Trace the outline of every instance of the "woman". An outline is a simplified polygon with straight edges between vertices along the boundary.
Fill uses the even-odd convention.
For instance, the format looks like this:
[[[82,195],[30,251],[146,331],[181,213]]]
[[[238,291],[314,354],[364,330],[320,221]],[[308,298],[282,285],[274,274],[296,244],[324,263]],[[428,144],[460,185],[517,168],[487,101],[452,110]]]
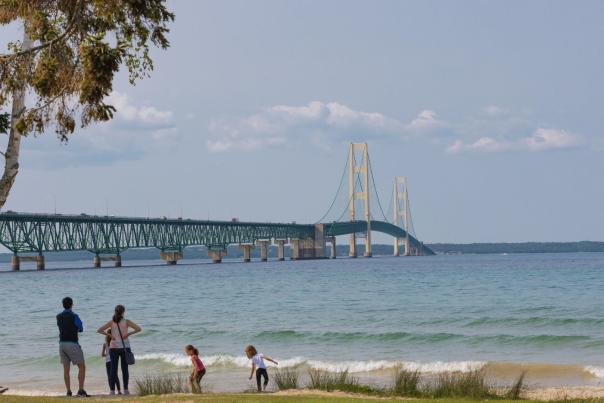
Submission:
[[[141,332],[141,328],[131,321],[124,318],[125,308],[123,305],[116,305],[112,320],[108,322],[97,330],[98,333],[111,338],[109,349],[109,353],[111,362],[110,379],[110,394],[114,396],[118,375],[118,360],[121,364],[123,388],[124,395],[129,395],[128,384],[129,379],[128,364],[126,360],[126,351],[130,349],[129,337],[137,333]],[[129,332],[130,327],[133,331]],[[108,332],[109,328],[112,331]]]

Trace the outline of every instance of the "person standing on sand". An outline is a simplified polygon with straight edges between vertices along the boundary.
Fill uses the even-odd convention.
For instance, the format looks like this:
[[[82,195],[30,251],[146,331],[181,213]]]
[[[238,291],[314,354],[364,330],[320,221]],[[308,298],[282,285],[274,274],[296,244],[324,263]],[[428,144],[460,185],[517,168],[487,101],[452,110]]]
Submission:
[[[110,395],[115,395],[115,388],[117,383],[118,373],[118,365],[121,364],[122,373],[123,391],[123,395],[129,395],[128,385],[129,381],[129,371],[126,356],[130,349],[129,337],[143,330],[133,322],[124,318],[125,308],[122,304],[115,307],[113,319],[101,327],[96,331],[100,334],[111,337],[110,347],[109,351],[111,363],[110,380]],[[133,329],[133,332],[128,332],[129,327]],[[111,328],[111,332],[106,332]]]
[[[251,380],[255,370],[256,376],[257,386],[258,392],[265,390],[269,380],[267,371],[264,359],[278,365],[277,361],[274,360],[266,355],[257,352],[256,348],[252,345],[248,345],[245,349],[245,353],[248,359],[252,360],[252,365],[250,374],[248,379]],[[264,377],[264,383],[261,389],[261,378]]]
[[[105,358],[106,370],[107,377],[109,386],[111,387],[111,360],[109,352],[110,348],[110,343],[112,339],[111,336],[111,329],[109,329],[105,332],[108,334],[105,338],[105,341],[102,347],[101,356]],[[117,395],[122,395],[119,379],[120,378],[116,376]]]
[[[70,384],[70,364],[72,363],[78,367],[78,380],[79,386],[77,395],[81,397],[87,397],[89,396],[84,389],[84,385],[86,368],[83,352],[78,340],[78,333],[83,333],[83,325],[79,316],[72,311],[73,301],[71,297],[65,297],[62,301],[64,311],[56,316],[59,333],[59,353],[64,372],[64,380],[67,391],[65,396],[72,396]]]

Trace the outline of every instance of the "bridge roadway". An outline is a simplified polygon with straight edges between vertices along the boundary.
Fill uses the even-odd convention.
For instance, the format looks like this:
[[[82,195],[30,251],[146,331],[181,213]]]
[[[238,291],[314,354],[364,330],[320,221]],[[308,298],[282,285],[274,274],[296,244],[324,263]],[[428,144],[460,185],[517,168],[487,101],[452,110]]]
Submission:
[[[118,268],[121,264],[121,252],[133,248],[158,248],[161,256],[168,264],[175,264],[182,256],[183,249],[188,246],[206,246],[214,262],[220,262],[229,244],[239,244],[244,252],[244,261],[250,261],[250,248],[261,246],[261,260],[267,260],[269,246],[273,241],[278,247],[279,260],[285,260],[284,245],[290,243],[291,259],[323,258],[326,240],[332,243],[331,257],[335,257],[335,236],[366,232],[367,222],[363,221],[340,222],[317,224],[273,223],[155,218],[137,218],[108,216],[47,214],[5,212],[0,214],[0,243],[12,252],[12,270],[19,270],[21,260],[36,260],[38,269],[44,269],[44,252],[65,251],[89,251],[94,254],[93,267],[101,267],[101,260],[112,260]],[[371,221],[371,230],[385,233],[394,237],[404,238],[406,234],[403,229],[387,222]],[[409,239],[410,247],[419,255],[429,255],[434,253],[411,235]]]

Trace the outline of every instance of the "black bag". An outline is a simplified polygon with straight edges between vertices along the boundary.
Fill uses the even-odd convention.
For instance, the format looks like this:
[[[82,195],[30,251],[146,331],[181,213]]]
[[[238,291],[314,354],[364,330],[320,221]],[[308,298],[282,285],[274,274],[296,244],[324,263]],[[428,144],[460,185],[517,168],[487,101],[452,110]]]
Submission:
[[[130,365],[134,365],[135,363],[135,357],[133,353],[130,348],[126,348],[125,344],[119,324],[120,323],[116,323],[119,332],[123,347],[125,351],[125,359],[127,364]]]

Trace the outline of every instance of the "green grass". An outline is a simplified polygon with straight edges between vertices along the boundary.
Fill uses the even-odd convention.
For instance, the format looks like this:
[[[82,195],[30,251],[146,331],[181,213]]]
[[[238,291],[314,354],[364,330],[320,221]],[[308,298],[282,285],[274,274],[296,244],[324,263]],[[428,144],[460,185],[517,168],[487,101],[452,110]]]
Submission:
[[[357,393],[372,394],[377,392],[377,390],[370,386],[360,384],[357,378],[351,375],[347,370],[335,372],[330,372],[311,369],[309,372],[309,384],[306,386],[310,389],[328,391],[338,391],[352,393]]]
[[[285,390],[298,389],[299,385],[299,375],[298,371],[294,368],[284,368],[279,370],[275,372],[274,379],[277,386],[279,390]]]
[[[187,393],[189,390],[187,379],[183,374],[178,373],[174,374],[145,375],[141,378],[135,378],[136,393],[140,396],[155,395],[164,395],[178,393]]]
[[[516,400],[520,399],[521,395],[525,388],[524,387],[524,383],[526,372],[522,372],[515,382],[512,385],[505,395],[505,397],[509,399]]]
[[[457,372],[443,373],[439,374],[434,382],[425,386],[423,393],[436,398],[451,397],[466,397],[476,399],[497,397],[494,389],[487,381],[483,371],[478,370],[463,373]]]
[[[414,371],[406,370],[401,367],[396,367],[393,372],[393,380],[392,389],[390,390],[391,394],[398,396],[414,397],[419,396],[423,393],[420,388],[420,372],[416,370]]]

